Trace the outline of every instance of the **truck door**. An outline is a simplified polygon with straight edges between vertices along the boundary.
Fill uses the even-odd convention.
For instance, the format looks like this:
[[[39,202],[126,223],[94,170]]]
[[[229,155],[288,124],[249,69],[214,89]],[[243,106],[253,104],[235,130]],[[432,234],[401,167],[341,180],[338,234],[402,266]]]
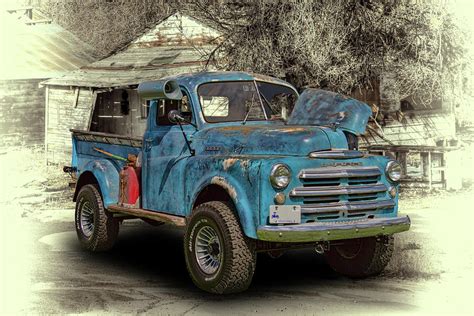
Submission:
[[[169,111],[174,110],[179,110],[185,118],[192,121],[191,105],[186,102],[187,98],[183,100],[171,100],[163,99],[157,100],[155,105],[150,112],[150,117],[148,121],[148,128],[144,136],[143,151],[142,204],[145,209],[163,212],[178,215],[185,215],[184,198],[184,171],[186,159],[191,156],[179,126],[169,121],[168,116]],[[183,124],[183,128],[188,138],[196,131],[194,127],[188,124]]]

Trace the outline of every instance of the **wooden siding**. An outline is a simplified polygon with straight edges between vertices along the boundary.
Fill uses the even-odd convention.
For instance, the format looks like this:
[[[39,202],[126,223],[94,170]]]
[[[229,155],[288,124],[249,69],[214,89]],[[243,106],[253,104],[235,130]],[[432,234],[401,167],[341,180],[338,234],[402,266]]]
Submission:
[[[46,158],[48,164],[70,164],[72,147],[70,129],[88,130],[90,122],[93,102],[95,98],[94,94],[91,90],[82,88],[54,87],[54,89],[49,89],[47,94],[48,104],[46,110],[47,127],[46,132],[47,137],[45,142]]]
[[[412,111],[404,113],[404,118],[400,121],[393,119],[387,120],[383,129],[384,137],[395,145],[412,145],[435,146],[437,141],[455,138],[455,119],[454,114],[447,111],[439,110],[428,110],[424,111]],[[369,132],[366,132],[367,139],[370,145],[374,145],[378,144],[385,145],[390,144],[374,135],[374,138],[371,137]],[[363,138],[360,146],[368,145]]]
[[[113,55],[56,78],[49,79],[44,84],[52,86],[60,85],[65,86],[78,86],[102,88],[117,87],[124,87],[167,76],[185,72],[200,71],[206,69],[208,55],[215,47],[215,42],[219,34],[214,30],[202,24],[187,16],[177,13],[170,16],[143,34]]]
[[[146,123],[142,116],[143,104],[133,88],[139,83],[181,73],[203,70],[206,63],[206,54],[216,46],[212,42],[219,34],[215,31],[189,17],[177,13],[163,20],[113,55],[56,78],[50,79],[42,83],[48,88],[46,115],[46,150],[48,163],[70,163],[71,143],[70,128],[117,133],[141,137],[145,129]],[[122,115],[120,108],[121,94],[124,88],[129,92],[130,114]],[[82,87],[78,98],[77,107],[75,107],[76,100],[75,87]],[[100,89],[102,92],[96,94],[96,100],[89,89]],[[92,103],[96,104],[96,110],[92,112]]]
[[[32,79],[28,80],[0,80],[0,146],[31,145],[42,145],[44,140],[44,118],[45,100],[44,93],[45,89],[39,87],[39,82],[44,79]]]
[[[176,13],[167,18],[131,43],[130,47],[149,47],[167,45],[173,46],[190,45],[203,45],[207,44],[219,36],[219,33],[188,16]]]

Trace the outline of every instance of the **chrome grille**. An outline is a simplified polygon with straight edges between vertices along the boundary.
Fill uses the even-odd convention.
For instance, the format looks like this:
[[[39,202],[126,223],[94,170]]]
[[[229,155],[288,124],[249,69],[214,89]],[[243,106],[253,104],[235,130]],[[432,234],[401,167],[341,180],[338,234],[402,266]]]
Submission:
[[[349,178],[372,177],[377,177],[381,175],[380,170],[376,167],[360,167],[345,167],[344,168],[338,167],[325,167],[314,169],[305,169],[300,172],[299,177],[301,179],[322,179],[345,178]]]
[[[303,205],[301,209],[304,221],[308,222],[316,220],[329,220],[341,218],[371,217],[377,212],[393,209],[395,205],[394,201],[386,197],[387,186],[379,181],[382,174],[378,167],[373,166],[369,167],[363,166],[345,166],[343,167],[325,167],[301,170],[299,177],[302,185],[292,189],[289,194],[292,199],[302,200]]]
[[[329,186],[303,187],[298,187],[294,189],[290,192],[290,196],[295,197],[313,197],[341,195],[359,195],[376,193],[383,192],[387,190],[386,186],[383,184],[375,184],[373,185],[351,185]]]

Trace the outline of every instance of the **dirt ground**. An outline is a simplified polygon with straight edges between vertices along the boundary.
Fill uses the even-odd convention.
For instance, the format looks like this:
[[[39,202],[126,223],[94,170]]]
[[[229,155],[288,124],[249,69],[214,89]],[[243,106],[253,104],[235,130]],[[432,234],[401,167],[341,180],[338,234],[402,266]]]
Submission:
[[[408,214],[412,220],[412,227],[409,232],[397,235],[395,254],[385,272],[380,277],[354,281],[335,274],[314,251],[309,249],[288,252],[279,259],[271,259],[263,254],[259,255],[256,273],[250,289],[241,295],[215,296],[204,293],[195,288],[187,274],[182,251],[182,232],[168,227],[153,227],[140,221],[128,221],[122,226],[117,246],[109,253],[91,254],[80,249],[75,236],[73,220],[74,209],[68,184],[68,176],[63,174],[60,167],[45,166],[42,150],[0,150],[0,203],[0,314],[50,313],[95,314],[224,314],[342,314],[474,314],[473,234],[472,230],[474,197],[472,189],[454,192],[403,192],[400,202],[401,213]]]

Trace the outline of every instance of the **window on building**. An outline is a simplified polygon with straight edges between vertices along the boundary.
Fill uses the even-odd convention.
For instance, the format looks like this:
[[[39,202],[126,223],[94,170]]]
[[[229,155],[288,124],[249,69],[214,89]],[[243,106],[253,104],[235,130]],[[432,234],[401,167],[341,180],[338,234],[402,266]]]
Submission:
[[[151,101],[152,100],[143,100],[140,107],[140,118],[142,119],[146,119],[148,117]]]

